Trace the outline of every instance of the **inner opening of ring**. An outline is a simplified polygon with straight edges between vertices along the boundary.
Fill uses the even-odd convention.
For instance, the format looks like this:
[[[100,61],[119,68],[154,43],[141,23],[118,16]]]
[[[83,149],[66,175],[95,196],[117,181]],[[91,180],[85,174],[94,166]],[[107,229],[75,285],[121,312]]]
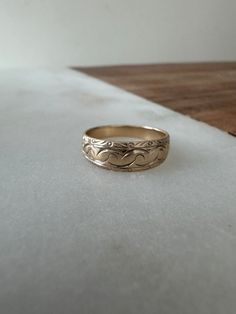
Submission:
[[[154,128],[144,127],[134,126],[130,126],[126,125],[128,126],[103,126],[90,129],[86,132],[87,135],[91,137],[100,139],[117,137],[115,138],[129,138],[151,140],[158,139],[162,139],[168,136],[167,135],[164,131],[162,131]]]

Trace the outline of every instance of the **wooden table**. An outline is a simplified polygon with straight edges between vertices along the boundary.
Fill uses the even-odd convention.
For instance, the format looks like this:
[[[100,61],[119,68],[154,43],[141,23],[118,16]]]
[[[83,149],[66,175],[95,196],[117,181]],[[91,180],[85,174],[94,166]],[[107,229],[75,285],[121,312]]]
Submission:
[[[161,64],[139,65],[115,66],[89,67],[75,67],[74,69],[78,70],[115,85],[157,103],[159,103],[167,107],[224,130],[230,134],[236,136],[236,62],[230,62],[226,63],[204,63],[182,64]]]

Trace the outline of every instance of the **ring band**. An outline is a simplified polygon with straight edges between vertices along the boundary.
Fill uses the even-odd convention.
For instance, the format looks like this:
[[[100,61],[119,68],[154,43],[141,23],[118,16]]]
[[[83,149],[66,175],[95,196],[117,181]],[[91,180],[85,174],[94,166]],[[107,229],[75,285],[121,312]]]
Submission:
[[[166,159],[169,148],[169,135],[166,131],[159,129],[146,126],[116,125],[106,125],[89,129],[83,134],[82,150],[85,157],[86,158],[93,163],[99,166],[110,170],[123,171],[136,171],[148,169],[159,165]],[[127,140],[117,140],[112,138],[115,137],[127,137]],[[128,139],[132,137],[132,141]],[[138,139],[133,140],[134,137]]]

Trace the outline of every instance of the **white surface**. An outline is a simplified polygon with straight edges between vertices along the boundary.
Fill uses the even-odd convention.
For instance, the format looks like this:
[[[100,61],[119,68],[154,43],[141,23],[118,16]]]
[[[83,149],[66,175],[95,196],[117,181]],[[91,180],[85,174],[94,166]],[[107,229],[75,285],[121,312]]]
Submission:
[[[81,65],[135,63],[223,60],[236,60],[236,21],[235,17],[236,9],[236,0],[230,0],[134,0],[49,0],[0,0],[0,67],[8,67],[37,65]]]
[[[235,314],[236,310],[236,157],[236,140],[227,134],[76,72],[65,70],[12,71],[0,72],[0,244],[0,272],[1,276],[0,293],[1,314],[66,314],[118,313],[173,314]],[[144,124],[169,130],[171,138],[171,150],[168,158],[162,166],[138,173],[119,173],[101,169],[85,160],[80,152],[82,132],[89,127],[107,123],[121,123]]]

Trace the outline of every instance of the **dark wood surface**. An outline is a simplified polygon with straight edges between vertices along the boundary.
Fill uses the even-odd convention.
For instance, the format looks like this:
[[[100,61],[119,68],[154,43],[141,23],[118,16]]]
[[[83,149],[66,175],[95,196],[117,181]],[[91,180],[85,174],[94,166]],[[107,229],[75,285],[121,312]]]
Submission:
[[[141,96],[154,102],[159,103],[167,107],[224,130],[232,135],[236,136],[236,62],[230,62],[226,63],[205,63],[183,64],[162,64],[140,65],[114,66],[92,67],[79,67],[73,68],[120,87],[133,93]]]

